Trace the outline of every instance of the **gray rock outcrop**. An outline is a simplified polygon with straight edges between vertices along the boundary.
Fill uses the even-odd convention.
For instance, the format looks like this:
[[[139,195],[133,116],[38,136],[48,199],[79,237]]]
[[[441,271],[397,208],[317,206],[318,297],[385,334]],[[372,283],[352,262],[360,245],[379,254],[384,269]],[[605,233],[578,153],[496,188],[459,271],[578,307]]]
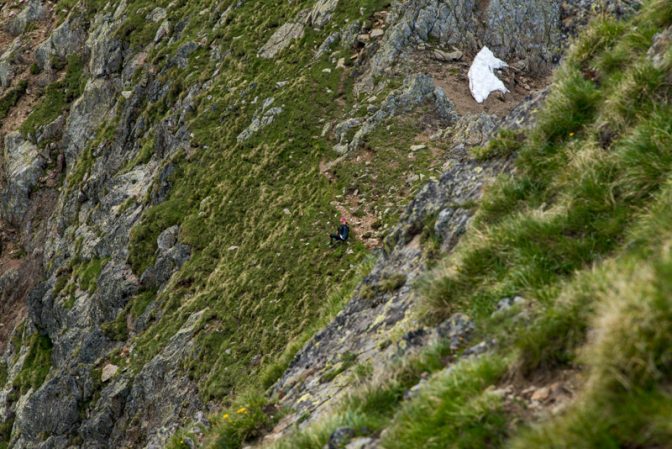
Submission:
[[[0,87],[4,89],[10,85],[15,75],[15,71],[13,61],[15,55],[20,49],[20,41],[16,38],[10,45],[0,56]]]
[[[187,246],[178,242],[179,226],[172,226],[161,233],[157,240],[156,263],[150,267],[141,275],[140,282],[145,288],[152,289],[158,289],[165,285],[170,278],[188,259],[190,255],[190,248]]]
[[[54,58],[58,58],[65,59],[71,55],[84,53],[87,36],[85,25],[81,17],[75,16],[71,16],[53,31],[47,40],[38,47],[35,53],[36,62],[40,69],[51,68]]]
[[[301,39],[304,35],[304,27],[303,23],[299,23],[289,22],[279,27],[269,39],[261,48],[259,51],[259,57],[267,59],[271,59],[275,57],[292,43],[295,39]]]
[[[30,206],[29,201],[31,192],[38,183],[43,173],[46,162],[35,145],[23,138],[20,133],[15,132],[5,136],[4,149],[4,175],[5,183],[0,189],[0,218],[17,225]]]
[[[31,23],[34,23],[46,19],[47,15],[46,5],[45,7],[42,0],[29,0],[25,8],[10,21],[7,28],[10,34],[17,36],[23,33]]]
[[[405,80],[403,87],[390,93],[385,99],[377,111],[364,119],[349,119],[336,126],[336,133],[338,141],[335,149],[338,153],[343,154],[358,148],[362,143],[365,137],[384,121],[399,114],[408,113],[416,107],[428,102],[435,110],[436,116],[447,124],[455,120],[457,116],[452,103],[441,88],[436,85],[430,76],[422,74],[417,74]],[[357,127],[361,128],[348,140],[349,131]]]
[[[666,65],[671,63],[672,59],[669,54],[669,49],[672,48],[672,27],[668,27],[666,30],[654,36],[653,44],[650,48],[647,53],[648,58],[652,61],[654,67],[660,70],[662,70]]]
[[[338,5],[338,0],[318,0],[311,10],[305,22],[310,26],[320,28],[326,25],[330,20],[333,13]]]
[[[272,124],[276,117],[283,112],[283,108],[278,106],[272,107],[275,98],[266,98],[261,106],[254,115],[251,124],[237,136],[238,143],[241,143],[247,140],[262,129]]]

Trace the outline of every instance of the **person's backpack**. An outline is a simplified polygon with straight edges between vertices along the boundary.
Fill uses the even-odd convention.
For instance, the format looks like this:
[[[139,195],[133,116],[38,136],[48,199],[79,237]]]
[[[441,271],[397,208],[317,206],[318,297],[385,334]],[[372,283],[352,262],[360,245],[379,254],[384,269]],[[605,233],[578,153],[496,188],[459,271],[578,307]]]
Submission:
[[[348,239],[349,235],[349,229],[348,225],[344,225],[346,224],[342,225],[341,225],[339,229],[339,235],[343,241],[346,241]]]

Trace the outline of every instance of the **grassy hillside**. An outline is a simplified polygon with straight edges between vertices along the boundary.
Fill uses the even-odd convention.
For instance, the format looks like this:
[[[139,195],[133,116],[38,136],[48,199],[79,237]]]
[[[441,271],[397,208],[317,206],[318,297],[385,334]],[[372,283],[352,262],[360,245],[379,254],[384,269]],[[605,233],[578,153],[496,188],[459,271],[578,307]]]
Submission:
[[[505,132],[487,147],[474,151],[474,157],[485,158],[518,154],[514,173],[502,176],[485,194],[471,228],[455,252],[439,262],[424,290],[428,323],[461,311],[476,319],[478,337],[497,339],[496,349],[480,357],[463,359],[450,369],[443,369],[449,350],[440,344],[415,359],[404,361],[388,375],[361,388],[331,416],[275,445],[280,448],[322,448],[333,430],[344,425],[365,436],[380,436],[381,448],[579,448],[668,447],[672,438],[672,399],[669,388],[672,377],[672,181],[672,47],[664,48],[662,61],[655,65],[647,54],[655,35],[672,25],[672,2],[649,0],[635,17],[622,23],[608,17],[597,18],[572,48],[558,72],[537,125],[518,140]],[[519,392],[530,385],[549,384],[569,375],[577,390],[564,409],[534,412]],[[501,298],[521,295],[526,302],[503,314],[492,314]],[[430,373],[429,379],[418,395],[404,400],[404,393]]]
[[[156,301],[152,322],[147,330],[133,339],[134,350],[131,359],[113,356],[114,362],[136,371],[160,351],[193,312],[208,309],[199,328],[198,353],[184,368],[191,378],[200,382],[202,399],[220,401],[237,392],[267,387],[277,379],[303,342],[334,314],[369,266],[366,247],[356,239],[348,245],[330,248],[328,236],[338,224],[338,208],[347,194],[357,191],[367,196],[377,212],[376,225],[379,230],[392,223],[403,205],[422,182],[419,176],[407,187],[389,190],[409,168],[395,161],[404,159],[417,127],[407,123],[397,136],[393,147],[383,135],[371,134],[368,148],[386,153],[365,169],[353,160],[346,160],[338,169],[332,182],[319,171],[320,163],[337,159],[332,142],[320,136],[325,124],[350,117],[362,108],[352,93],[353,78],[347,71],[337,70],[327,57],[315,58],[315,51],[332,30],[307,28],[303,38],[297,40],[281,57],[268,61],[257,56],[260,47],[282,23],[290,21],[313,1],[272,4],[267,2],[182,1],[169,7],[167,20],[174,24],[190,17],[179,37],[151,48],[148,58],[169,94],[155,102],[145,103],[142,117],[152,124],[171,114],[174,103],[190,94],[187,86],[204,85],[188,118],[192,147],[169,162],[174,168],[170,177],[171,191],[167,201],[149,208],[132,232],[129,261],[138,276],[154,262],[157,235],[171,225],[180,224],[180,241],[192,247],[192,257],[163,292],[144,291],[134,298],[117,321],[107,326],[108,334],[125,341],[127,315],[137,317]],[[143,19],[155,6],[167,6],[169,2],[132,1],[127,6],[125,24],[116,32],[130,48],[142,48],[152,40],[159,25]],[[347,20],[362,20],[387,5],[386,1],[340,1],[332,19],[333,27]],[[273,123],[243,142],[236,138],[251,122],[267,98],[283,111]],[[136,163],[147,163],[155,148],[155,131],[149,128]],[[84,154],[68,181],[72,187],[85,176],[92,159]],[[176,63],[174,55],[194,41],[199,45],[183,63]],[[112,136],[113,124],[102,131],[91,147]],[[416,171],[429,170],[431,162],[421,153]],[[372,184],[367,180],[369,171],[382,181]],[[218,23],[226,10],[234,5],[224,24]],[[390,85],[401,85],[401,79],[393,79]],[[364,211],[352,208],[354,217]]]
[[[270,5],[265,2],[247,2],[231,14],[228,25],[207,37],[210,46],[219,47],[224,55],[217,78],[209,78],[216,68],[204,48],[190,58],[190,65],[181,71],[177,66],[162,74],[179,96],[186,93],[179,90],[198,81],[213,81],[212,86],[200,96],[191,122],[193,154],[176,160],[171,198],[148,211],[133,232],[130,261],[138,274],[150,263],[158,233],[174,224],[181,224],[181,240],[193,248],[193,255],[173,285],[157,299],[161,304],[161,319],[141,337],[132,363],[140,368],[194,311],[209,308],[198,347],[200,353],[187,368],[194,379],[201,379],[204,399],[222,398],[243,384],[255,384],[250,375],[261,368],[250,368],[252,359],[263,356],[260,366],[267,368],[288,343],[344,297],[366,252],[360,243],[331,250],[328,245],[328,235],[336,225],[339,215],[331,203],[339,193],[318,170],[320,159],[334,157],[325,139],[317,139],[325,121],[342,112],[331,107],[349,91],[339,87],[345,80],[339,72],[322,72],[332,65],[325,61],[313,61],[313,49],[324,38],[310,29],[290,57],[265,61],[256,56],[260,44],[270,36],[274,27],[293,17],[305,4]],[[285,110],[276,122],[241,144],[236,139],[266,98],[274,98],[274,104]],[[209,7],[221,11],[226,5],[202,5],[186,1],[182,10],[172,7],[171,14],[193,17],[185,34],[212,28],[212,23],[200,22],[198,11]],[[154,54],[157,65],[181,43],[177,43]],[[354,9],[345,2],[339,8],[340,15]],[[148,110],[159,107],[159,115],[167,106],[148,104]],[[289,82],[282,90],[276,86],[277,81]],[[366,11],[374,11],[375,3],[370,1]],[[342,98],[347,105],[352,98]]]

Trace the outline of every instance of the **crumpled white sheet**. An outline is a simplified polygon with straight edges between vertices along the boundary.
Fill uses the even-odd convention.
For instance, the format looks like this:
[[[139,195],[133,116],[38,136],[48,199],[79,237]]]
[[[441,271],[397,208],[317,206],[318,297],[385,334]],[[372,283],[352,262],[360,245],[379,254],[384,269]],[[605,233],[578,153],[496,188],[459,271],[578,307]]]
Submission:
[[[485,101],[492,92],[499,91],[503,93],[508,93],[509,91],[501,80],[495,75],[494,70],[503,68],[508,66],[505,62],[495,57],[491,50],[484,46],[481,51],[476,56],[469,70],[468,74],[470,89],[473,97],[479,103]]]

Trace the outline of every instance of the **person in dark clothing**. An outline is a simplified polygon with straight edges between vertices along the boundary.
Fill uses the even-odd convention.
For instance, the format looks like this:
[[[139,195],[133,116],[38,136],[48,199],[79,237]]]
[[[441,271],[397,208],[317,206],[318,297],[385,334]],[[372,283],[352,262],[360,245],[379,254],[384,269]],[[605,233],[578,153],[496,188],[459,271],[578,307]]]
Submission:
[[[349,235],[349,227],[345,218],[346,217],[341,217],[340,222],[341,223],[338,229],[337,234],[330,234],[331,243],[335,242],[347,242]]]

